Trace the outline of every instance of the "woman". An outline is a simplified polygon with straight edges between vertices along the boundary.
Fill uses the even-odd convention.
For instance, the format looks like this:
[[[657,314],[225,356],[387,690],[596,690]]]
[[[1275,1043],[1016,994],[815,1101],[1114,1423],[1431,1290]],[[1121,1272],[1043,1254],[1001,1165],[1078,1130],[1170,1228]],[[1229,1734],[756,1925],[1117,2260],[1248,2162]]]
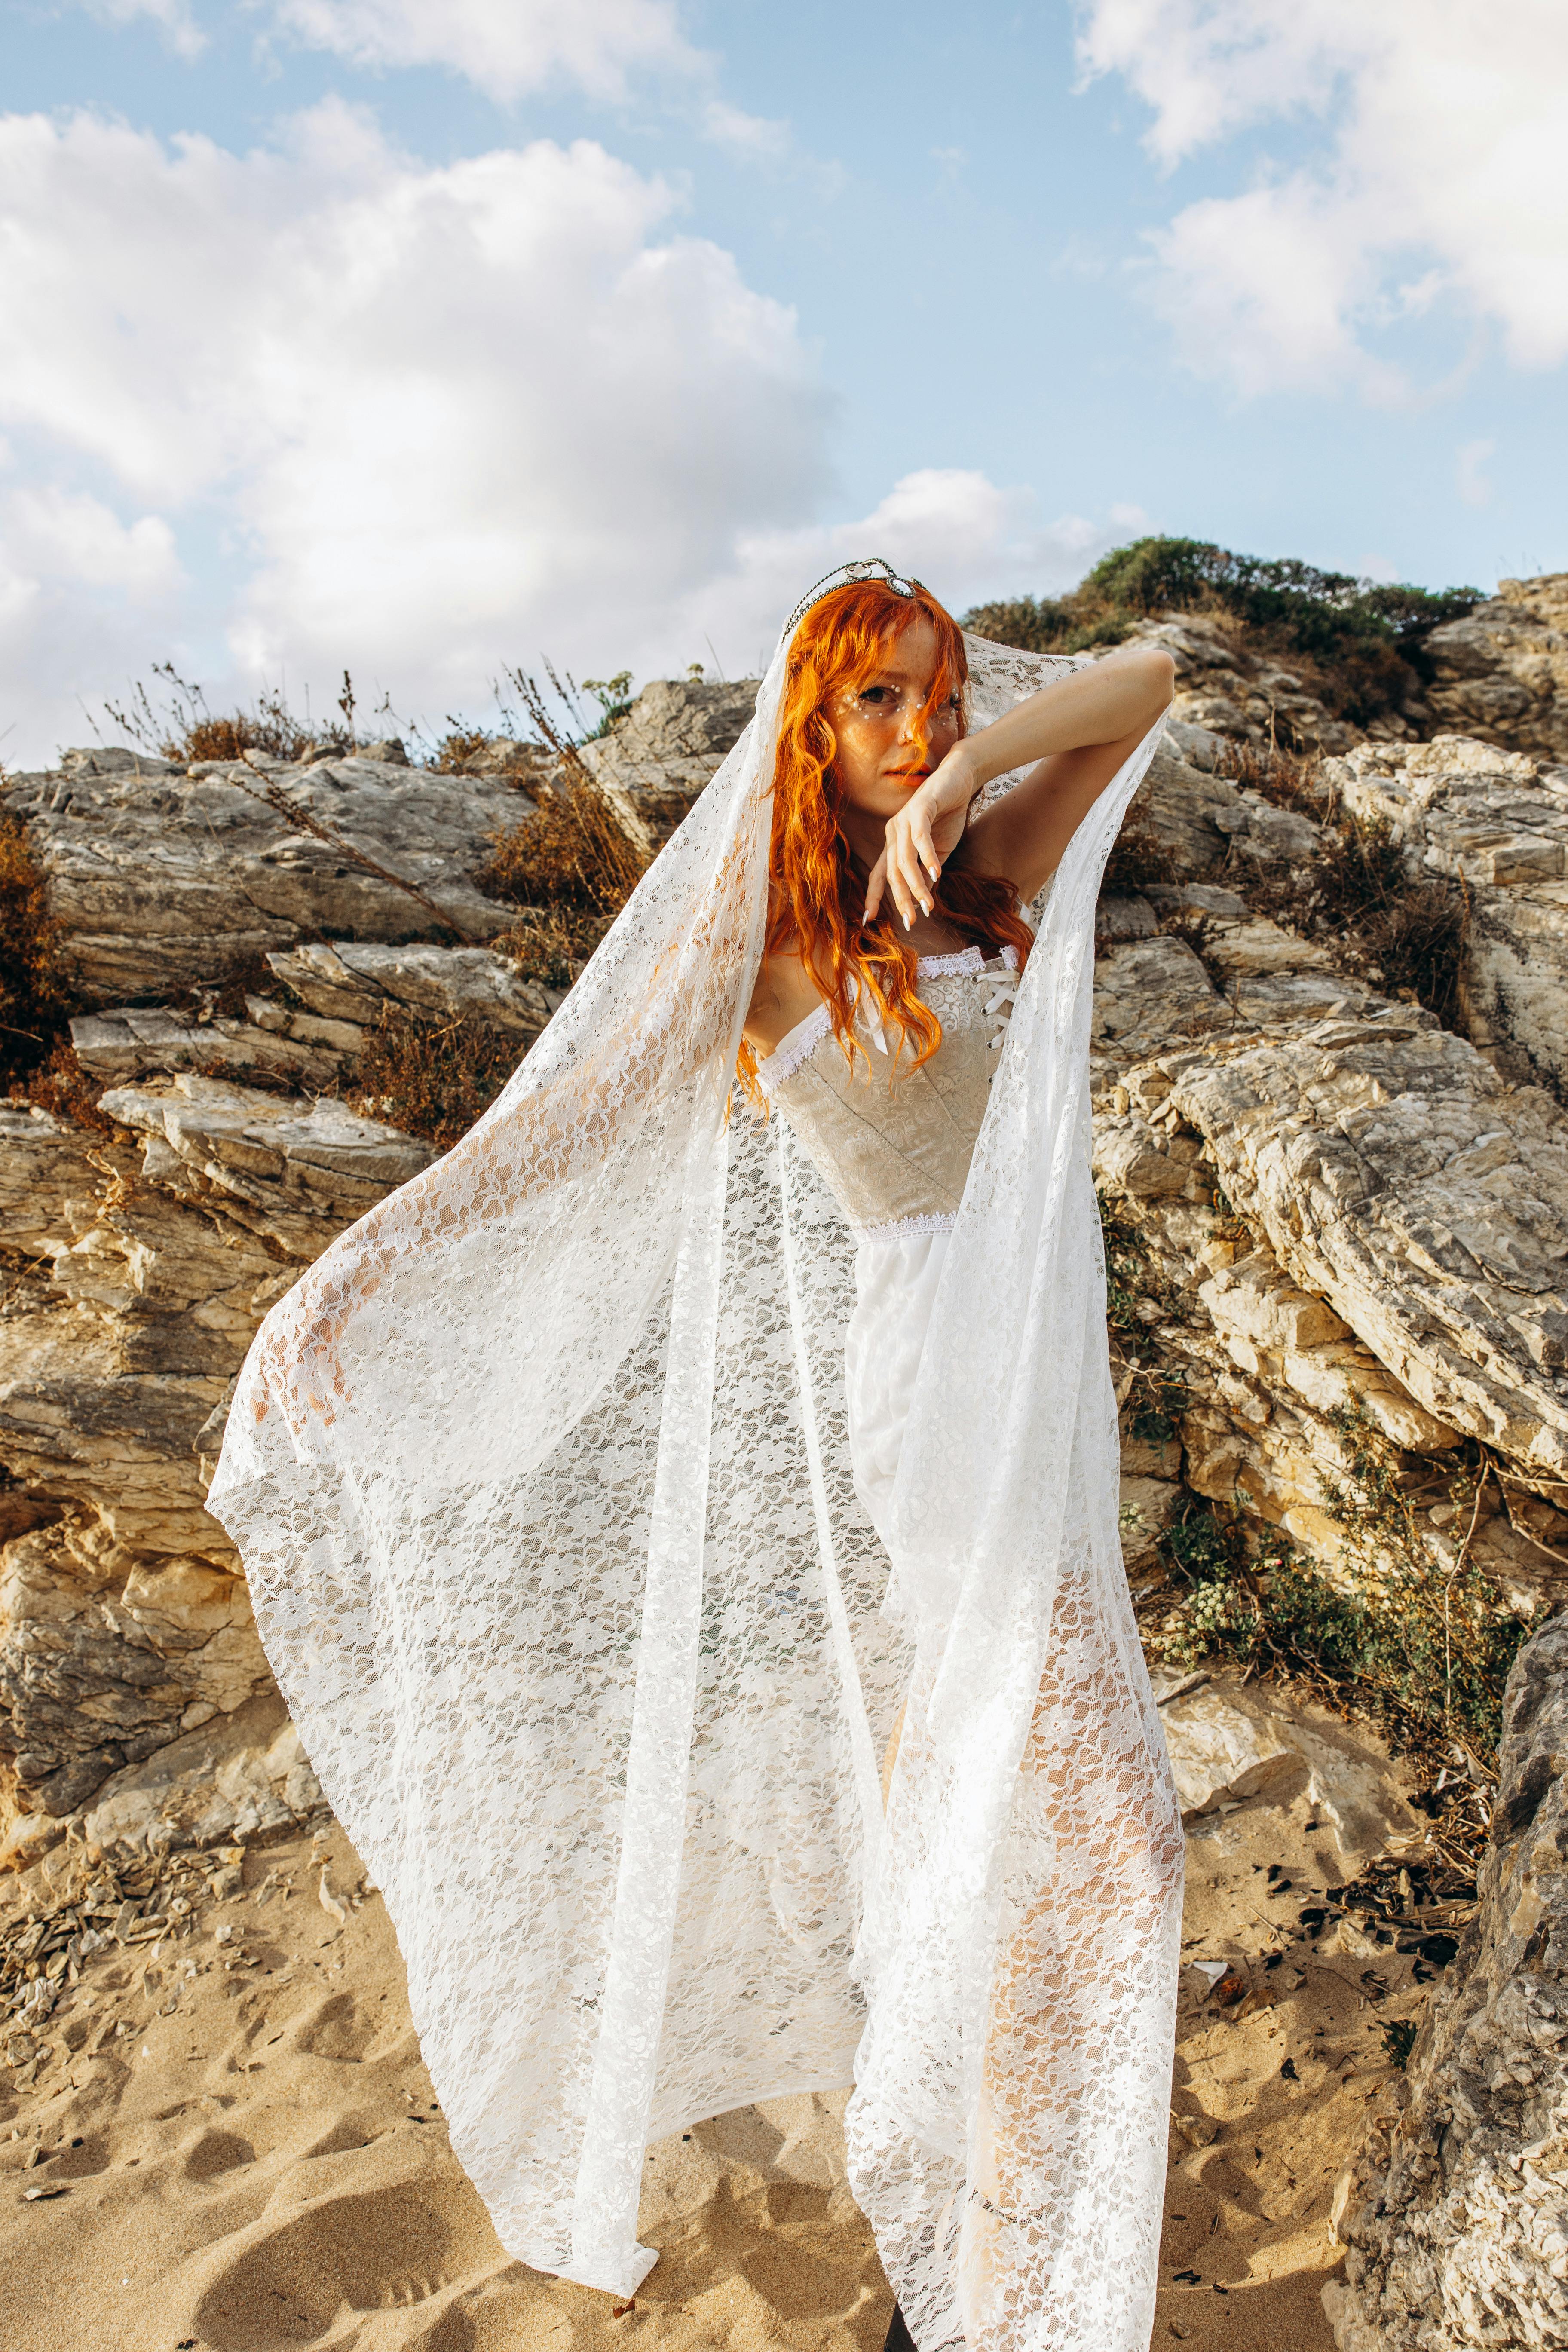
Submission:
[[[1180,1880],[1180,1828],[1119,1566],[1115,1434],[1086,1126],[1088,1006],[1098,873],[1163,721],[1170,666],[1142,651],[1083,668],[972,645],[923,590],[877,564],[842,567],[791,618],[742,737],[500,1100],[458,1147],[346,1234],[267,1319],[241,1379],[212,1506],[243,1548],[267,1649],[329,1797],[388,1899],[425,2053],[459,2153],[510,2252],[538,2267],[627,2295],[657,2259],[634,2238],[647,2142],[750,2100],[847,2083],[850,2171],[915,2343],[1139,2352],[1148,2341],[1162,2187]],[[1056,871],[1034,945],[1019,910]],[[736,1068],[778,1118],[736,1111]]]

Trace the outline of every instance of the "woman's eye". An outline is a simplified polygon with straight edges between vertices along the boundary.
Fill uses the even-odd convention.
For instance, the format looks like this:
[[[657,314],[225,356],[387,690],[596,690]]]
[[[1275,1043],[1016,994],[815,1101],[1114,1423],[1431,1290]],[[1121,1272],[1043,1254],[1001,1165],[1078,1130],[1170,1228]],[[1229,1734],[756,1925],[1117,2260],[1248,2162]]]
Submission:
[[[860,700],[879,704],[887,698],[888,689],[879,685],[862,690]]]

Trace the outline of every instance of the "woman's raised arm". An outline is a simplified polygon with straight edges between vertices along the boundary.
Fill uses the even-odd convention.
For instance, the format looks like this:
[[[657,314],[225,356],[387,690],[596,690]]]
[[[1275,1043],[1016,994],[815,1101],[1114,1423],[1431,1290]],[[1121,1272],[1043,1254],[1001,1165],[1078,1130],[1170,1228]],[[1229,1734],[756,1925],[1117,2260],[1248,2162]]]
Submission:
[[[1163,648],[1138,646],[1117,651],[1026,698],[990,726],[961,739],[887,826],[887,847],[871,877],[867,913],[874,916],[885,884],[907,929],[917,908],[929,916],[942,862],[932,837],[932,827],[967,807],[988,782],[1016,767],[1035,763],[1021,782],[967,827],[966,864],[1012,880],[1026,903],[1048,881],[1080,821],[1170,703],[1175,670]]]

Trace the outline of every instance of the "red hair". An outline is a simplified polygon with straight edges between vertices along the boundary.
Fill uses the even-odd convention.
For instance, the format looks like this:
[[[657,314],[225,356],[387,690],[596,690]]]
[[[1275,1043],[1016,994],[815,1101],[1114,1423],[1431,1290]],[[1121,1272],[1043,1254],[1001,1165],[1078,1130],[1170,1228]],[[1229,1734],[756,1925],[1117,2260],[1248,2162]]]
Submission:
[[[858,998],[897,1033],[894,1053],[906,1038],[915,1043],[918,1066],[941,1043],[941,1024],[916,993],[918,955],[901,938],[890,893],[869,926],[862,920],[868,874],[853,851],[841,825],[846,797],[833,769],[837,744],[826,710],[830,696],[841,688],[858,691],[874,680],[892,645],[922,616],[935,627],[937,667],[916,723],[916,745],[923,761],[935,713],[953,695],[962,700],[968,673],[963,635],[954,620],[918,582],[907,596],[873,579],[835,589],[807,610],[790,647],[777,740],[769,866],[770,899],[764,954],[799,953],[827,1006],[834,1034],[848,1059],[863,1049],[853,1032]],[[933,896],[933,912],[965,940],[991,954],[1013,945],[1022,966],[1033,940],[1010,882],[967,867],[967,835],[945,862]],[[738,1073],[748,1094],[760,1100],[755,1051],[743,1039]]]

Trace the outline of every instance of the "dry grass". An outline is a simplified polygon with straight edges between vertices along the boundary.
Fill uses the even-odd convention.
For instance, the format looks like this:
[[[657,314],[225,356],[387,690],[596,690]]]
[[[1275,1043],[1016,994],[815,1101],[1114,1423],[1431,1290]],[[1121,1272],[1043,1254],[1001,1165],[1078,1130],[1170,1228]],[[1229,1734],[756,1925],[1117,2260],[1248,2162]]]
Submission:
[[[43,1062],[11,1089],[11,1099],[39,1107],[59,1119],[108,1136],[119,1132],[113,1124],[99,1108],[99,1097],[104,1089],[102,1081],[93,1079],[83,1070],[69,1042],[56,1043]]]
[[[1310,864],[1273,874],[1233,857],[1225,877],[1258,913],[1326,948],[1338,969],[1396,997],[1419,1003],[1449,1029],[1463,1034],[1459,985],[1469,907],[1463,887],[1439,878],[1412,876],[1386,824],[1360,820],[1344,809],[1325,780],[1323,760],[1276,748],[1229,742],[1216,772],[1322,826],[1321,847]]]
[[[367,1034],[347,1098],[353,1108],[428,1139],[444,1151],[458,1141],[498,1097],[521,1056],[518,1037],[479,1020],[466,1018],[436,1025],[402,1012],[388,1011]]]
[[[1136,892],[1169,878],[1170,858],[1152,829],[1144,808],[1135,797],[1110,852],[1101,884],[1101,897]]]
[[[182,677],[170,662],[153,664],[151,687],[139,680],[122,702],[105,701],[104,713],[122,738],[143,751],[188,764],[209,760],[233,761],[252,749],[292,763],[316,747],[342,752],[353,746],[353,688],[345,672],[345,721],[319,733],[295,717],[280,689],[263,693],[253,709],[216,715],[209,710],[201,687]]]
[[[32,858],[22,821],[13,814],[0,814],[0,1076],[17,1080],[37,1067],[53,1052],[72,999],[59,963],[59,927],[49,911],[45,883]]]

